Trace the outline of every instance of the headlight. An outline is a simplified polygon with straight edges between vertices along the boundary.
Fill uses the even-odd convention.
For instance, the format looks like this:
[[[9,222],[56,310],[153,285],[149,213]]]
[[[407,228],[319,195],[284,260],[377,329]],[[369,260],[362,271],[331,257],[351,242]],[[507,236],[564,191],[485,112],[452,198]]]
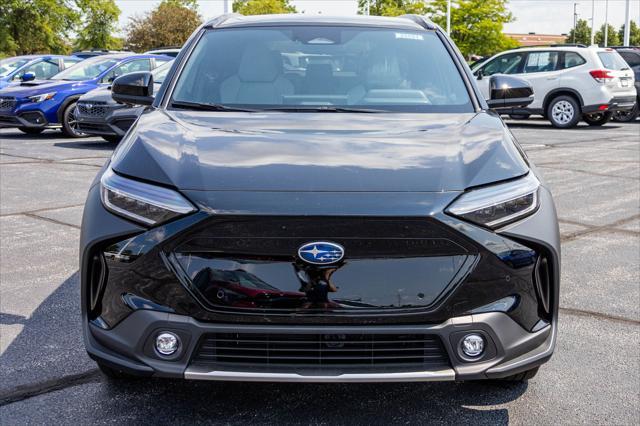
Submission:
[[[166,188],[148,184],[125,178],[116,174],[109,168],[101,178],[101,198],[104,205],[108,210],[147,225],[155,225],[196,210],[193,205],[177,192]]]
[[[529,172],[527,176],[517,180],[469,191],[465,193],[453,202],[446,211],[450,214],[480,225],[489,227],[494,229],[532,214],[538,208],[538,194],[539,182],[533,174]]]
[[[51,92],[49,93],[48,93],[32,96],[28,98],[31,102],[36,103],[51,99],[55,96],[56,92]]]

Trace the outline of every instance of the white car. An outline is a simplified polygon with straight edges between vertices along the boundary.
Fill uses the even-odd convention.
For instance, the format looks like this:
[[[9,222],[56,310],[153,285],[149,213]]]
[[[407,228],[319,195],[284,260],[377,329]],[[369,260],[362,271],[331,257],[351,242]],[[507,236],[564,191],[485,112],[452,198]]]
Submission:
[[[474,67],[473,71],[478,80],[477,83],[485,98],[489,99],[489,76],[496,74],[513,74],[528,80],[533,87],[535,99],[527,108],[500,110],[514,118],[527,118],[534,113],[548,118],[554,127],[565,128],[574,127],[581,118],[590,125],[597,126],[602,125],[610,120],[613,112],[632,109],[636,99],[636,90],[634,86],[634,74],[622,57],[613,49],[593,47],[565,46],[560,45],[553,47],[540,47],[520,48],[500,53]]]

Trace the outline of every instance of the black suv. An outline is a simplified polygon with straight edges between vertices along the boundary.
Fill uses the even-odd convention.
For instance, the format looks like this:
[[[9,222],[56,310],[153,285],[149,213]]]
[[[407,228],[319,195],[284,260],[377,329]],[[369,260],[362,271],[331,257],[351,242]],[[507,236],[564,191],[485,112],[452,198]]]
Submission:
[[[454,44],[440,28],[420,16],[340,18],[298,15],[246,17],[227,14],[202,26],[189,38],[155,97],[152,73],[131,73],[114,81],[111,95],[120,102],[150,106],[141,115],[91,186],[83,217],[81,241],[81,275],[84,336],[88,353],[109,377],[135,375],[210,380],[332,382],[363,382],[495,379],[524,380],[532,377],[554,352],[558,306],[560,242],[552,196],[501,119],[489,107],[524,106],[533,100],[530,85],[512,76],[491,76],[491,100],[481,98],[471,73]]]
[[[633,109],[628,111],[619,111],[614,114],[613,119],[616,121],[627,122],[634,121],[640,114],[640,48],[636,46],[634,47],[628,47],[613,47],[627,63],[631,68],[633,70],[635,78],[635,85],[637,92],[637,99]]]

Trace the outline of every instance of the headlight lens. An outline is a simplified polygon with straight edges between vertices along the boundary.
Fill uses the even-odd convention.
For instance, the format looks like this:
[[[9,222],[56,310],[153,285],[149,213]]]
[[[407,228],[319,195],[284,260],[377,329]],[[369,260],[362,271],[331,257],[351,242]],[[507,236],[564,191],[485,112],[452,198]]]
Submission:
[[[538,208],[538,190],[540,183],[533,174],[529,174],[523,178],[513,181],[469,191],[455,200],[447,210],[449,214],[454,215],[474,223],[494,229],[532,214]]]
[[[56,92],[51,92],[43,94],[42,94],[29,97],[29,100],[34,103],[42,102],[46,100],[52,99],[55,96]]]
[[[125,178],[116,174],[109,168],[101,178],[101,196],[104,206],[111,211],[146,225],[156,225],[182,215],[196,211],[193,205],[177,192],[166,188],[148,184]]]

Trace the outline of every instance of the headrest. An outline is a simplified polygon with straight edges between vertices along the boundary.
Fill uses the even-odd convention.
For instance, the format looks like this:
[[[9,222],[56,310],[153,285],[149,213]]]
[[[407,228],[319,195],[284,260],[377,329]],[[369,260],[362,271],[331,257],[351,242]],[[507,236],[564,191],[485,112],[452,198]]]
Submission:
[[[246,82],[271,82],[275,80],[281,72],[282,66],[282,60],[279,53],[270,51],[266,46],[262,45],[248,46],[244,51],[239,64],[238,76],[241,81]]]

